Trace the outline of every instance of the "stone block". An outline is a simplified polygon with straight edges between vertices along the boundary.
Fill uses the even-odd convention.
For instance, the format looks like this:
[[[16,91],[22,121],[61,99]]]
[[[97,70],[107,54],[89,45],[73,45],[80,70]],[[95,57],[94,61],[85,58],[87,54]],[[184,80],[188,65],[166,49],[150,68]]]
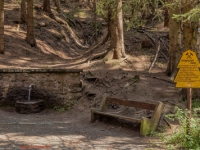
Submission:
[[[23,81],[23,87],[28,88],[29,88],[29,87],[31,83],[29,81],[25,81],[24,83]]]
[[[1,83],[1,87],[4,88],[8,88],[10,84],[10,82],[8,81],[2,81]]]
[[[57,82],[53,81],[55,82],[48,82],[46,85],[46,90],[57,90],[58,89],[58,85]]]
[[[4,76],[3,79],[3,81],[10,81],[10,76]]]
[[[11,82],[16,81],[15,74],[11,74],[10,76],[10,80]]]
[[[17,73],[19,74],[16,74],[16,80],[21,81],[27,81],[28,79],[28,77],[21,73]]]
[[[23,83],[19,81],[17,81],[16,83],[15,81],[15,86],[18,87],[22,87],[23,85]]]
[[[64,76],[62,75],[57,75],[56,74],[55,79],[58,83],[63,83],[64,81]]]
[[[32,84],[35,84],[37,81],[37,79],[33,77],[29,77],[27,81],[28,81]]]
[[[46,80],[52,82],[56,80],[54,76],[48,76]]]

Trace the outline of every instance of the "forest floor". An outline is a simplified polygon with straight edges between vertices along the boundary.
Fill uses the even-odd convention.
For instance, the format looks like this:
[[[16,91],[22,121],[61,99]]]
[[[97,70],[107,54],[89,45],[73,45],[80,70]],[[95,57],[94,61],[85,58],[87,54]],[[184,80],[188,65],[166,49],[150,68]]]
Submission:
[[[18,2],[14,0],[5,0],[5,54],[0,56],[0,68],[66,68],[83,69],[82,75],[83,87],[83,97],[79,99],[71,110],[62,113],[52,110],[45,110],[39,114],[21,115],[15,113],[13,108],[2,108],[0,114],[1,121],[0,126],[0,149],[24,149],[31,145],[40,146],[38,149],[46,148],[53,149],[108,149],[106,150],[117,149],[125,150],[130,149],[140,150],[149,149],[165,149],[158,138],[154,137],[143,137],[139,135],[139,129],[137,124],[130,124],[119,121],[108,121],[90,123],[90,108],[99,106],[102,96],[105,93],[112,97],[123,99],[140,101],[154,103],[161,101],[165,103],[169,112],[173,112],[171,108],[175,105],[179,105],[184,107],[185,104],[181,101],[180,89],[175,88],[175,84],[165,73],[168,58],[167,44],[168,40],[167,35],[167,29],[164,28],[162,23],[153,24],[147,28],[124,30],[125,45],[127,58],[118,60],[104,61],[100,58],[93,60],[89,59],[96,54],[98,54],[107,50],[109,46],[109,42],[92,49],[95,45],[93,30],[93,11],[87,7],[79,8],[72,3],[70,7],[61,3],[62,9],[62,14],[57,13],[55,6],[52,4],[52,11],[55,16],[61,19],[66,19],[79,38],[73,40],[71,33],[66,29],[64,25],[44,14],[40,8],[41,4],[39,0],[35,0],[34,12],[35,26],[35,35],[37,43],[37,47],[32,47],[25,42],[26,32],[26,25],[22,24],[18,25],[20,11]],[[104,34],[105,23],[99,18],[99,40]],[[160,42],[160,50],[154,64],[150,71],[149,69],[156,55]],[[139,114],[145,116],[146,114],[140,111]],[[134,77],[139,77],[135,83]]]

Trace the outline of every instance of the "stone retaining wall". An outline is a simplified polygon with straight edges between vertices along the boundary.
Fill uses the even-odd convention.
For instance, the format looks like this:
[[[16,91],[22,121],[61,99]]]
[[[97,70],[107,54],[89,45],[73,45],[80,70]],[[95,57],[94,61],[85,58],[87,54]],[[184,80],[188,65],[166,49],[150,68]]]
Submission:
[[[14,106],[17,100],[28,100],[29,87],[30,83],[34,85],[31,92],[31,100],[35,100],[44,99],[46,103],[46,108],[53,108],[54,106],[58,106],[67,107],[79,99],[82,95],[82,87],[80,79],[80,73],[83,70],[77,69],[22,69],[0,69],[0,105],[7,105]]]

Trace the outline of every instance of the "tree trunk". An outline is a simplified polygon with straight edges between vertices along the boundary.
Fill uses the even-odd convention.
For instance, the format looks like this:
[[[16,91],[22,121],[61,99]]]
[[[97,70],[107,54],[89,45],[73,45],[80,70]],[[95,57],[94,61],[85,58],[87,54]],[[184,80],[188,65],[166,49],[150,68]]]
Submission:
[[[169,60],[166,72],[172,79],[174,78],[177,72],[177,66],[180,58],[181,50],[181,24],[180,20],[179,22],[173,19],[172,18],[173,14],[180,14],[180,9],[178,6],[174,8],[169,8]],[[170,3],[174,2],[172,1],[174,0],[169,0]]]
[[[183,23],[183,36],[184,46],[184,50],[192,50],[196,52],[197,52],[197,37],[198,25],[198,21],[194,22],[187,22]],[[192,4],[191,5],[192,1],[191,0],[191,3],[189,3],[183,4],[183,13],[186,13],[192,9],[193,9]]]
[[[27,29],[26,42],[29,43],[32,47],[36,46],[36,42],[34,32],[34,25],[33,10],[33,0],[27,0]]]
[[[57,11],[60,12],[61,12],[60,4],[60,0],[55,0],[55,6],[57,7]]]
[[[95,30],[94,28],[95,34],[94,39],[95,37],[95,41],[97,44],[97,39],[98,35],[97,30],[97,11],[96,13],[97,7],[97,0],[94,0],[94,19],[95,25],[94,26]]]
[[[109,8],[108,13],[108,31],[110,38],[110,46],[109,51],[105,57],[104,60],[119,59],[126,56],[125,51],[124,45],[123,28],[122,7],[122,0],[117,0],[115,8],[115,10]]]
[[[167,11],[169,11],[166,7],[165,9],[164,12],[165,10],[164,15],[164,27],[168,28],[169,26],[169,12]]]
[[[22,0],[21,3],[21,13],[20,18],[23,23],[26,23],[27,22],[26,17],[27,13],[26,15],[26,0]]]
[[[0,54],[4,54],[4,0],[0,0]]]
[[[65,0],[65,4],[68,5],[69,4],[69,0]]]
[[[44,0],[43,3],[43,11],[50,15],[51,13],[52,15],[50,4],[50,0]]]

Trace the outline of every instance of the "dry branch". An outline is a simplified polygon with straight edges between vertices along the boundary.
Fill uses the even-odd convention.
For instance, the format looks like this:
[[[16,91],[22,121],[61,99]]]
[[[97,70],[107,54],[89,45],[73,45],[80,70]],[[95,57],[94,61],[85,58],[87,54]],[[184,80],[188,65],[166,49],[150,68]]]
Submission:
[[[150,66],[149,69],[149,71],[147,72],[151,73],[151,70],[155,63],[157,59],[159,51],[160,51],[160,39],[158,45],[157,49],[156,54],[153,61]]]
[[[173,81],[160,78],[153,76],[147,76],[145,77],[149,77],[159,80],[169,83],[174,84],[174,82]]]

